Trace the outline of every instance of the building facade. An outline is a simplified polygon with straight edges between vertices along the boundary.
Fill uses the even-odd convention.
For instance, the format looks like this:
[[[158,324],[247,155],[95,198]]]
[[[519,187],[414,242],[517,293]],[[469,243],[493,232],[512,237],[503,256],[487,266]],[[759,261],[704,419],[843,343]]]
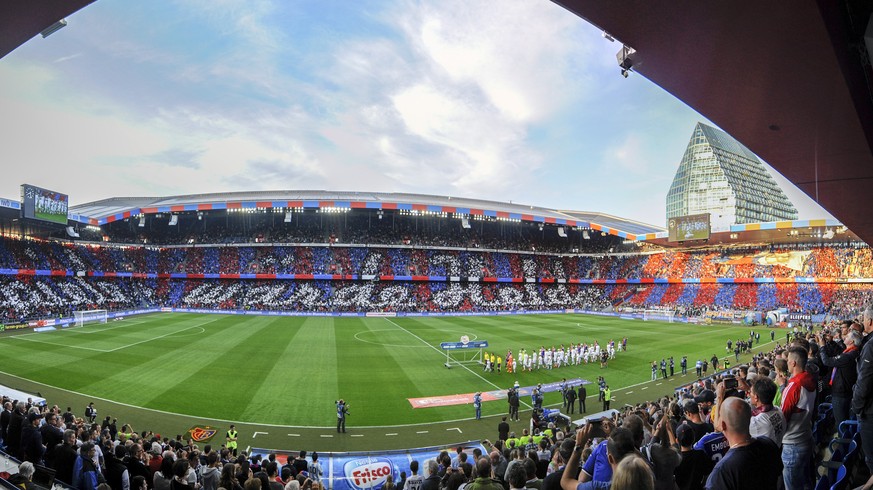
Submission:
[[[723,131],[698,122],[684,154],[667,196],[667,219],[696,214],[709,213],[712,231],[725,231],[733,224],[756,223],[798,219],[797,210],[771,175],[763,162],[747,148]]]

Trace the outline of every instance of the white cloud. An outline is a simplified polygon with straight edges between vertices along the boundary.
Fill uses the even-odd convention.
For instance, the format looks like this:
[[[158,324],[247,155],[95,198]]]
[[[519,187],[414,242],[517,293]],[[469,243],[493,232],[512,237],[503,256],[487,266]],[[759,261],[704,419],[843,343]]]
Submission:
[[[112,195],[178,193],[286,188],[309,188],[420,192],[516,200],[534,179],[545,158],[530,141],[531,130],[549,122],[551,116],[585,95],[586,83],[580,72],[588,55],[585,43],[577,41],[581,21],[554,4],[522,1],[504,2],[499,6],[458,1],[389,5],[378,19],[385,31],[367,30],[331,40],[329,52],[305,54],[320,61],[302,81],[282,66],[296,65],[286,45],[294,33],[284,33],[277,21],[296,7],[281,3],[223,0],[178,3],[181,12],[172,29],[186,29],[186,22],[205,24],[223,47],[203,58],[195,55],[213,39],[205,36],[200,46],[167,47],[148,38],[148,30],[125,36],[124,28],[137,29],[137,23],[108,28],[114,35],[99,32],[100,18],[92,22],[91,39],[106,37],[105,47],[90,46],[112,63],[58,92],[63,69],[76,54],[51,57],[59,64],[37,68],[25,63],[0,64],[0,101],[17,115],[0,123],[11,142],[0,154],[5,161],[38,162],[47,166],[61,164],[58,171],[42,174],[35,184],[70,192],[74,204]],[[121,73],[140,72],[153,93],[121,97],[100,92]],[[25,165],[8,175],[15,184],[0,186],[0,196],[16,196],[18,181],[33,181],[32,165]],[[161,97],[161,90],[185,95]]]

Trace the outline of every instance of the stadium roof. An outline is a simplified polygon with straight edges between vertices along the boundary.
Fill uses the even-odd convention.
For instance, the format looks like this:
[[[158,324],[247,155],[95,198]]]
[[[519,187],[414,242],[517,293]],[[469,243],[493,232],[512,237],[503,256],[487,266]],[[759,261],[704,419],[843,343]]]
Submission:
[[[635,49],[632,71],[639,73],[694,108],[751,149],[869,243],[873,243],[873,212],[863,203],[873,178],[873,94],[869,52],[862,48],[873,5],[868,0],[845,0],[841,2],[795,1],[787,8],[781,0],[764,0],[753,2],[684,2],[629,0],[552,0],[607,32],[621,42]],[[93,0],[10,0],[0,3],[0,58],[60,19],[90,4]]]
[[[0,59],[4,56],[57,22],[96,0],[4,0],[0,5]]]
[[[873,210],[865,204],[873,176],[873,75],[869,51],[863,49],[873,7],[870,0],[814,1],[763,0],[747,2],[686,2],[639,0],[552,0],[609,34],[619,51],[621,43],[634,49],[631,71],[646,77],[711,120],[762,158],[866,241],[873,244]],[[867,46],[873,45],[873,32],[868,31]],[[616,66],[616,83],[621,83],[620,70]]]
[[[565,211],[524,204],[455,197],[405,193],[392,193],[312,190],[284,190],[280,191],[262,191],[215,193],[159,197],[115,197],[71,207],[70,213],[95,220],[100,225],[141,213],[176,212],[255,207],[273,208],[278,207],[344,207],[378,209],[414,209],[429,211],[491,216],[572,226],[591,227],[631,239],[654,239],[652,235],[666,232],[664,228],[597,212]]]

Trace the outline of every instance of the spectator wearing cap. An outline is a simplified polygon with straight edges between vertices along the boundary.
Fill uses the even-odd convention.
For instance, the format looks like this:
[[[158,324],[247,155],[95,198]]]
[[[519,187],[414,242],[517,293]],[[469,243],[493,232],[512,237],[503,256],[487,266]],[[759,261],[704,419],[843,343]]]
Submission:
[[[43,444],[42,433],[38,428],[44,416],[36,409],[27,414],[27,424],[23,427],[21,439],[21,454],[24,460],[37,464],[43,464],[43,459],[45,451],[45,447]]]
[[[693,446],[696,441],[695,431],[688,422],[680,424],[676,429],[676,439],[680,449],[681,462],[674,471],[675,482],[680,490],[702,490],[711,465],[705,454],[701,451],[694,450]]]

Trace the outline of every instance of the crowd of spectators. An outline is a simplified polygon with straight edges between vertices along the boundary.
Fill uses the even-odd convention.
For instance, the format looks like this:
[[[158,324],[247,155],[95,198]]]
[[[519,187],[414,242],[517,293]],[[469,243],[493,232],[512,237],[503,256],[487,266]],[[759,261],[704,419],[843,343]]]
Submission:
[[[330,244],[322,246],[294,245],[189,246],[167,247],[77,245],[50,241],[1,238],[0,243],[0,268],[116,272],[209,274],[258,273],[416,275],[436,275],[481,277],[561,279],[738,278],[769,278],[802,277],[857,279],[870,277],[857,275],[873,271],[873,258],[867,248],[816,248],[797,251],[727,250],[717,253],[710,250],[691,252],[662,251],[658,253],[565,255],[520,249],[516,252],[450,248],[408,248],[400,245],[360,246]]]
[[[9,275],[0,277],[0,322],[64,315],[79,309],[118,309],[147,306],[172,306],[226,309],[273,309],[297,311],[489,311],[576,308],[602,309],[626,306],[637,308],[666,307],[683,316],[714,310],[766,311],[781,308],[813,314],[846,315],[873,299],[873,284],[820,281],[815,283],[667,284],[621,284],[602,287],[550,282],[599,279],[643,279],[674,274],[690,279],[700,279],[699,275],[715,273],[722,277],[749,278],[764,274],[855,273],[871,271],[868,248],[816,248],[808,250],[746,250],[650,253],[626,255],[559,255],[536,252],[504,252],[443,248],[269,245],[142,247],[79,245],[51,241],[8,239],[0,238],[0,268],[19,270],[66,270],[71,276]],[[205,282],[158,279],[105,279],[87,276],[91,272],[169,274],[301,274],[358,275],[359,283],[341,281],[262,284],[247,281]],[[393,285],[369,282],[381,276],[416,276],[416,284],[400,281]],[[486,286],[484,280],[515,279],[517,283]],[[574,298],[582,291],[594,291],[583,302]],[[421,276],[446,278],[421,285]],[[271,292],[262,299],[257,297],[265,291]]]
[[[841,422],[859,416],[858,439],[865,455],[847,477],[867,489],[873,481],[873,441],[870,415],[873,410],[873,368],[855,365],[873,360],[873,306],[868,306],[857,319],[788,331],[772,350],[755,353],[749,362],[680,387],[673,395],[619,408],[602,418],[574,428],[567,422],[536,425],[533,431],[517,435],[499,427],[502,436],[493,442],[482,440],[486,451],[458,448],[454,457],[444,451],[437,458],[423,462],[413,461],[403,469],[401,480],[386,487],[395,490],[458,490],[462,488],[483,490],[688,489],[793,489],[812,488],[819,476],[817,463],[834,454],[827,447]],[[70,408],[32,406],[30,402],[4,399],[0,441],[5,452],[23,461],[11,481],[31,489],[35,464],[55,469],[57,479],[85,490],[204,489],[258,490],[281,487],[286,490],[319,490],[326,475],[316,456],[303,452],[283,465],[275,455],[234,455],[229,448],[198,447],[192,440],[170,439],[148,431],[137,432],[108,415],[100,424],[92,405],[82,418],[75,416]],[[854,464],[846,459],[836,464]]]
[[[873,309],[871,305],[855,321],[831,322],[818,328],[789,330],[785,343],[777,342],[774,349],[754,354],[749,363],[695,381],[669,396],[621,408],[608,417],[593,421],[572,432],[541,435],[543,451],[536,452],[532,446],[512,449],[518,440],[512,437],[489,444],[492,472],[487,478],[498,485],[493,488],[540,488],[544,490],[627,489],[743,489],[812,488],[821,477],[818,462],[834,457],[823,467],[835,476],[839,465],[847,465],[845,485],[839,488],[870,487],[873,482],[873,456],[873,429],[868,414],[873,411],[873,368],[858,365],[873,359]],[[866,459],[844,460],[832,442],[850,446],[835,433],[841,422],[859,416],[858,437]],[[534,463],[528,476],[508,471],[516,460],[526,465],[529,458]],[[548,454],[542,473],[535,473],[542,454]],[[831,488],[833,475],[824,488]]]
[[[1,401],[4,421],[0,428],[0,450],[21,461],[16,474],[7,477],[8,482],[23,490],[36,490],[44,487],[34,482],[35,469],[45,467],[54,471],[53,480],[80,490],[230,490],[323,490],[326,476],[316,452],[307,460],[305,450],[296,458],[288,458],[285,464],[272,453],[265,458],[258,456],[250,457],[222,445],[215,449],[209,444],[201,447],[191,439],[184,440],[180,434],[173,439],[149,431],[135,432],[130,423],[119,426],[118,419],[108,416],[98,423],[93,403],[86,408],[83,417],[77,417],[69,406],[63,413],[58,406],[40,406],[29,400],[13,400],[4,396]]]
[[[455,281],[323,280],[141,279],[26,276],[0,276],[0,323],[14,323],[29,320],[72,316],[73,311],[94,309],[121,310],[152,307],[168,307],[231,310],[310,312],[488,312],[554,310],[573,308],[594,311],[616,311],[624,309],[668,308],[681,317],[702,317],[711,312],[740,311],[765,311],[786,306],[791,312],[826,313],[838,318],[843,312],[857,311],[857,305],[873,297],[873,289],[863,284],[845,284],[830,290],[830,304],[824,304],[817,284],[687,284],[625,285],[514,283]],[[739,303],[740,295],[749,301],[756,296],[758,303]],[[791,295],[773,293],[777,289],[792,289]],[[795,299],[785,303],[780,302],[782,296]]]

